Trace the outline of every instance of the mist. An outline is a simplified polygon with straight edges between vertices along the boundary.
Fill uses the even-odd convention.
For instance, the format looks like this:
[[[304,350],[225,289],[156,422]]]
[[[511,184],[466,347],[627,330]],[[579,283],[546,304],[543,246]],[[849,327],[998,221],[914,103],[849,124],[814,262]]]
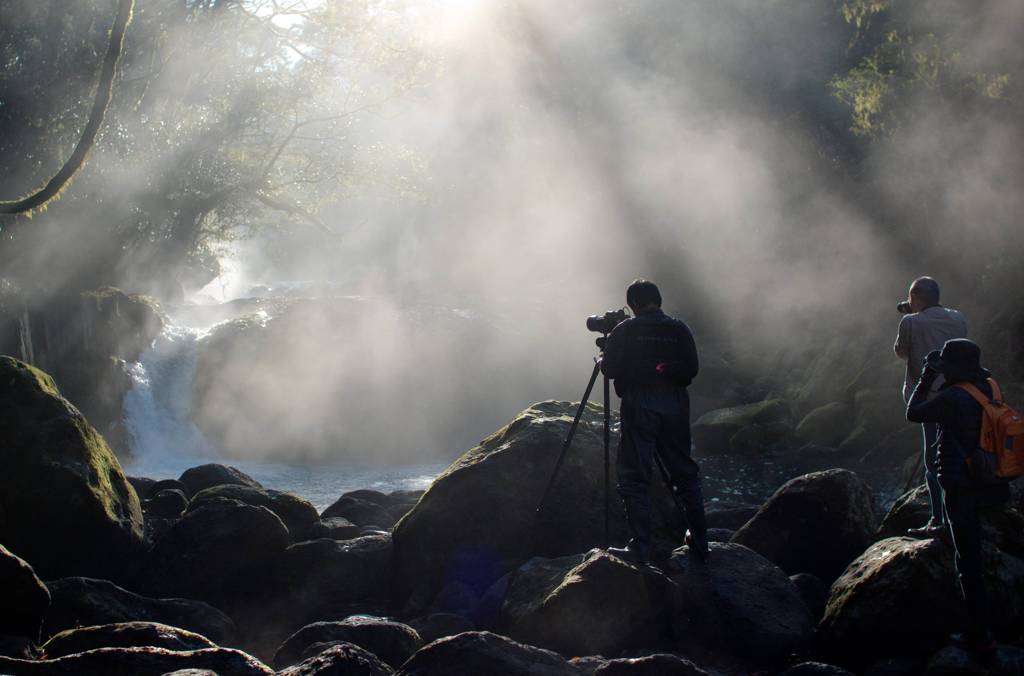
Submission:
[[[119,235],[155,213],[140,207],[157,177],[173,177],[192,167],[206,127],[248,123],[243,104],[254,90],[225,70],[223,90],[204,93],[217,104],[175,128],[169,115],[137,105],[119,107],[77,187],[36,221],[7,226],[5,269],[30,298],[70,284],[109,284],[158,296],[172,320],[213,330],[199,345],[193,419],[218,448],[232,457],[390,463],[452,459],[536,400],[578,400],[597,352],[584,318],[625,305],[625,287],[636,277],[660,284],[666,311],[692,325],[703,357],[762,375],[838,337],[869,353],[889,351],[897,317],[892,309],[914,277],[930,273],[942,282],[944,297],[982,326],[992,310],[989,291],[1011,283],[1000,261],[1019,245],[1023,168],[1020,120],[998,106],[966,108],[927,87],[898,99],[886,112],[902,122],[889,143],[851,135],[849,110],[829,85],[856,62],[856,27],[844,20],[838,3],[749,2],[468,0],[373,4],[376,33],[340,34],[337,52],[363,55],[331,62],[343,75],[320,79],[296,100],[292,85],[304,82],[305,17],[274,17],[273,29],[292,36],[289,47],[265,47],[284,98],[260,94],[282,109],[255,124],[233,151],[273,154],[294,120],[337,115],[338,119],[286,148],[287,163],[270,183],[286,185],[292,213],[227,201],[203,220],[200,231],[172,245],[191,248],[174,274],[180,298],[153,271],[169,246],[156,225]],[[1024,10],[1013,3],[987,3],[964,21],[957,3],[913,4],[892,9],[894,19],[948,36],[967,72],[1008,73],[1004,88],[1015,89],[1024,53],[1017,36]],[[176,92],[198,67],[196,22],[167,33],[160,54],[172,55],[157,87]],[[1,183],[6,193],[20,192],[46,170],[8,172]],[[204,158],[216,177],[238,171],[234,158]],[[309,10],[359,14],[348,2],[310,3]],[[267,313],[257,322],[213,325],[258,310]],[[140,26],[160,4],[140,2]],[[228,45],[221,55],[248,54],[246,45]],[[143,71],[135,61],[125,68],[124,80]],[[138,95],[122,83],[118,101]],[[181,208],[161,207],[172,221]],[[765,397],[763,388],[738,398]]]

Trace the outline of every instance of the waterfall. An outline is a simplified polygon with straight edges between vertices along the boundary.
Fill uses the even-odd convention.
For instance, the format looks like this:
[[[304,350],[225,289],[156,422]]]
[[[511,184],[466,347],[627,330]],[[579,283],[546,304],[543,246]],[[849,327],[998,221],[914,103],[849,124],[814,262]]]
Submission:
[[[123,418],[130,437],[131,459],[128,464],[131,472],[153,477],[177,477],[184,468],[203,462],[213,454],[211,448],[191,419],[192,388],[195,374],[198,343],[209,331],[170,325],[128,370],[133,382],[132,388],[126,396],[123,405]]]

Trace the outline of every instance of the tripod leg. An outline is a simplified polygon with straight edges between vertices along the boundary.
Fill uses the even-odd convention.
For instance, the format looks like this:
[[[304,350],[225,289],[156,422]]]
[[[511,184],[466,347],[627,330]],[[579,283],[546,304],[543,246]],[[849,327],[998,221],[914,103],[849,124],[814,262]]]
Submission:
[[[677,491],[666,466],[657,451],[654,451],[654,458],[657,465],[668,489],[682,521],[684,533],[689,527],[689,522],[686,510],[680,501]]]
[[[609,473],[610,457],[610,426],[609,393],[609,377],[605,375],[603,381],[604,425],[604,436],[603,440],[604,446],[604,548],[607,550],[610,545],[610,506],[609,501],[610,477]]]
[[[579,424],[600,370],[600,364],[596,363],[572,423],[542,497],[535,511],[538,518],[541,514],[553,487],[558,474]]]

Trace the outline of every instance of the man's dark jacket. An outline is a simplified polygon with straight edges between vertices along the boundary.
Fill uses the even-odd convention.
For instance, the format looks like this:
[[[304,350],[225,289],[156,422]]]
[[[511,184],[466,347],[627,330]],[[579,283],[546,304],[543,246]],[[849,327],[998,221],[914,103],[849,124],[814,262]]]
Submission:
[[[686,324],[657,309],[643,313],[621,323],[608,335],[601,367],[604,374],[615,379],[615,391],[623,400],[631,403],[639,398],[671,399],[684,391],[698,373],[698,356],[692,333]],[[664,364],[660,373],[657,368],[659,364]]]

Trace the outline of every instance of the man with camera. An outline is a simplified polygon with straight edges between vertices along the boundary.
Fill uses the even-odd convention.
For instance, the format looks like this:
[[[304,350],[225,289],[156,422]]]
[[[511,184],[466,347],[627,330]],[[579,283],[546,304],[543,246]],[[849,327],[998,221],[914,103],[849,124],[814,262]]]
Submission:
[[[900,322],[894,349],[897,356],[907,362],[906,375],[903,389],[904,401],[909,401],[920,379],[926,356],[934,350],[940,350],[948,340],[967,337],[967,326],[963,315],[956,310],[944,307],[939,303],[940,295],[938,283],[932,277],[920,277],[911,284],[907,299],[896,306],[904,315]],[[937,425],[933,422],[922,423],[923,455],[926,482],[930,501],[930,518],[924,526],[908,529],[908,535],[928,538],[941,536],[947,530],[942,508],[943,500],[942,489],[937,478],[936,455]],[[942,385],[943,379],[940,374],[933,383],[927,394],[932,397]]]
[[[689,529],[685,538],[692,552],[702,561],[709,555],[699,468],[691,456],[691,436],[687,387],[698,372],[698,358],[693,336],[686,324],[665,314],[661,309],[661,295],[655,283],[638,279],[627,288],[627,303],[635,316],[618,324],[607,338],[601,365],[602,372],[613,380],[620,399],[621,436],[616,465],[618,477],[617,489],[624,503],[630,539],[626,548],[614,548],[610,551],[633,562],[646,563],[650,560],[652,540],[652,511],[649,493],[653,462],[658,459],[667,471],[677,503],[681,505]]]

